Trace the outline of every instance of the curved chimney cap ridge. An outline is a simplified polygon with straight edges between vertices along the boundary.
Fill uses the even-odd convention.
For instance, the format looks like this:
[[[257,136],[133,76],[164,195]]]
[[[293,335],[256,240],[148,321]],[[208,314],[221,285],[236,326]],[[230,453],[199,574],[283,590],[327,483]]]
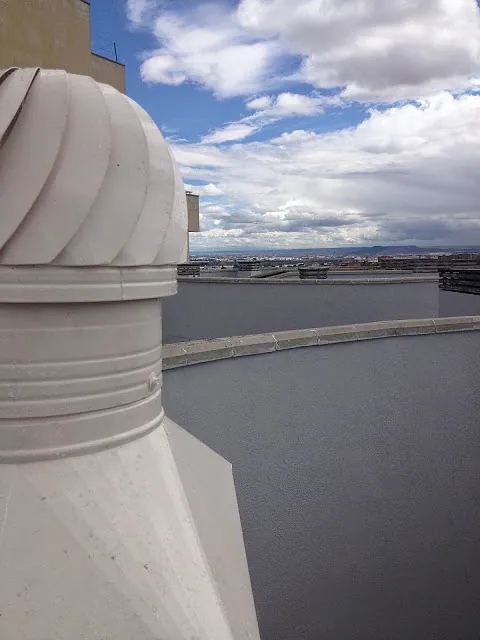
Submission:
[[[72,267],[129,267],[174,265],[185,261],[187,244],[187,205],[182,179],[166,141],[149,115],[136,103],[110,86],[98,83],[91,78],[56,70],[11,68],[0,72],[0,265],[46,265]]]

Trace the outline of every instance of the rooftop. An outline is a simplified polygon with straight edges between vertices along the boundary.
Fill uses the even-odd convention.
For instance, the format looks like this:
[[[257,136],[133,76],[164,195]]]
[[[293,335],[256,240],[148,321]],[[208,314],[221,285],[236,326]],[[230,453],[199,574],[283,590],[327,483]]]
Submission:
[[[480,456],[478,417],[480,413],[480,317],[395,321],[235,337],[165,346],[164,361],[164,395],[167,412],[193,434],[232,463],[261,637],[266,640],[303,640],[361,638],[474,638],[480,623],[477,568],[474,559],[479,554],[478,467]]]

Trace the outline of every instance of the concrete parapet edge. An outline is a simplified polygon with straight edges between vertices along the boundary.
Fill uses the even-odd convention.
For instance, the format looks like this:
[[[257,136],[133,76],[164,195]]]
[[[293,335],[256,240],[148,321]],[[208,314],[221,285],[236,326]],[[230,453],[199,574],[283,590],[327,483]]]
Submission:
[[[188,282],[198,284],[202,283],[239,285],[242,284],[254,284],[259,285],[263,284],[282,285],[288,284],[299,285],[316,285],[320,286],[339,285],[366,285],[405,284],[416,284],[430,282],[438,282],[438,276],[413,277],[365,278],[347,279],[323,279],[301,280],[297,278],[270,279],[268,278],[241,278],[190,276],[178,276],[178,282]]]
[[[163,369],[168,370],[185,366],[225,359],[281,351],[287,349],[385,338],[453,332],[480,331],[480,316],[462,316],[446,318],[384,321],[368,323],[295,330],[203,340],[185,342],[163,345]]]

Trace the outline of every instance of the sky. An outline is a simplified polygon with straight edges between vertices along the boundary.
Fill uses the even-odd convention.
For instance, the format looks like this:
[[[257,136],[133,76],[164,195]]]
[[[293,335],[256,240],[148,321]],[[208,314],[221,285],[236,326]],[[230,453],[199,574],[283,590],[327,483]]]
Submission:
[[[187,188],[200,195],[202,233],[191,234],[191,249],[313,248],[364,245],[416,244],[420,246],[480,245],[480,10],[477,0],[214,0],[91,0],[93,50],[111,58],[115,41],[119,60],[127,65],[127,93],[148,111],[170,144]]]

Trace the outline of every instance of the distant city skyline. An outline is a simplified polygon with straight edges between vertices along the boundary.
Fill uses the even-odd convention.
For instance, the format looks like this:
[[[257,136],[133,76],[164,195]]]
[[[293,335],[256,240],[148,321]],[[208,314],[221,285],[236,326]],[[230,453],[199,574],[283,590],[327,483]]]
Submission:
[[[379,251],[387,250],[393,253],[406,254],[411,251],[413,255],[418,251],[421,255],[422,250],[428,253],[451,252],[467,252],[480,253],[480,245],[456,246],[452,245],[443,247],[433,246],[429,247],[425,246],[422,247],[414,245],[375,245],[371,246],[358,246],[328,247],[290,248],[286,249],[280,248],[275,249],[262,247],[244,247],[240,249],[225,248],[214,248],[206,250],[198,249],[192,251],[191,253],[196,255],[200,254],[217,253],[233,254],[250,253],[262,253],[297,254],[302,253],[325,252],[329,254],[343,253],[345,255],[355,255],[355,251],[365,254],[373,254]]]

